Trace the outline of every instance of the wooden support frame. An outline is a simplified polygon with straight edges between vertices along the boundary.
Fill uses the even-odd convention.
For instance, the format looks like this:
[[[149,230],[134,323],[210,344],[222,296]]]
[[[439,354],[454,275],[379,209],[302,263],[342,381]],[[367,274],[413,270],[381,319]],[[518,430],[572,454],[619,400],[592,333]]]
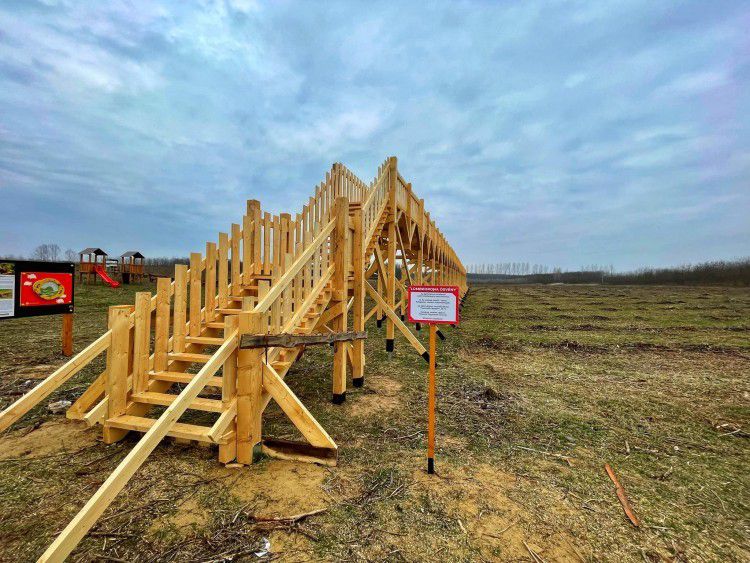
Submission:
[[[251,463],[258,448],[275,457],[335,464],[337,445],[284,382],[284,376],[306,345],[334,342],[333,395],[345,396],[347,365],[351,366],[354,386],[364,380],[364,324],[373,315],[387,318],[386,347],[392,351],[396,327],[424,358],[426,350],[402,321],[406,285],[416,282],[457,283],[466,292],[464,268],[412,189],[398,173],[397,159],[391,156],[380,166],[373,181],[367,184],[338,162],[297,215],[262,213],[258,200],[249,200],[242,221],[205,246],[205,259],[199,252],[190,255],[190,267],[177,265],[174,282],[158,280],[156,295],[138,294],[135,309],[113,310],[107,332],[0,414],[0,432],[86,366],[101,352],[107,351],[107,370],[98,376],[70,410],[68,417],[104,425],[105,442],[116,441],[130,431],[144,432],[144,437],[42,557],[43,561],[63,560],[162,438],[166,435],[219,445],[219,461]],[[274,399],[311,445],[262,439],[261,416],[269,400]],[[190,407],[220,413],[211,427],[177,423],[177,418]],[[239,349],[240,332],[248,338],[266,338],[268,361],[263,348]],[[205,385],[221,388],[221,401],[197,397]],[[168,407],[159,419],[143,418],[153,403]],[[187,385],[179,395],[166,394],[174,382]],[[365,315],[365,294],[374,298],[375,306]],[[366,280],[377,271],[377,290]],[[205,362],[196,375],[190,368],[194,362]],[[396,260],[401,260],[403,275],[396,278]],[[352,312],[353,331],[348,332],[348,311]],[[279,333],[278,340],[268,340],[269,330]],[[153,355],[150,349],[152,328],[154,334]],[[220,346],[213,353],[207,346]],[[311,335],[316,328],[326,332]],[[222,368],[222,378],[213,375]]]

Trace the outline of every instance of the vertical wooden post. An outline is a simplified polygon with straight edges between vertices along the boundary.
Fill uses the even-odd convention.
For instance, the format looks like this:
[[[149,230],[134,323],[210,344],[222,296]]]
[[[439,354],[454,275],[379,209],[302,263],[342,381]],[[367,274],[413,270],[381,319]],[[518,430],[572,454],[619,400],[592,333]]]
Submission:
[[[416,285],[421,285],[423,282],[423,269],[424,261],[423,244],[422,233],[420,232],[419,244],[417,249],[416,266]],[[415,327],[417,331],[421,330],[421,323],[415,323]]]
[[[167,371],[169,346],[170,306],[170,288],[171,282],[169,278],[157,278],[157,294],[156,313],[155,332],[154,355],[154,371],[158,372]]]
[[[434,324],[429,324],[429,353],[430,357],[429,362],[428,401],[428,473],[434,473],[435,432],[436,374],[436,340],[437,326]]]
[[[151,326],[151,292],[137,292],[135,298],[135,313],[134,334],[133,357],[133,376],[132,385],[134,393],[139,393],[147,390],[150,352]]]
[[[389,163],[390,168],[389,175],[389,208],[387,262],[386,301],[389,308],[395,310],[395,299],[396,281],[395,277],[396,255],[396,228],[397,210],[396,187],[398,177],[396,157],[391,157]],[[386,351],[393,352],[395,344],[395,326],[389,315],[386,319]]]
[[[385,273],[378,270],[377,285],[377,291],[379,295],[383,296],[385,289],[384,279]],[[384,313],[382,308],[379,303],[376,306],[376,323],[378,328],[382,327],[383,315]]]
[[[337,332],[343,332],[347,330],[347,312],[345,307],[348,296],[348,279],[349,265],[346,258],[349,233],[348,220],[348,197],[338,197],[335,201],[335,228],[333,234],[333,246],[334,262],[332,307],[344,307],[342,312],[332,320],[333,330]],[[340,404],[345,400],[346,388],[347,356],[346,342],[335,342],[334,347],[333,390],[333,404]]]
[[[218,272],[217,276],[218,296],[218,304],[219,308],[226,308],[228,305],[229,285],[229,239],[227,233],[219,233],[218,258]]]
[[[250,214],[251,210],[250,205],[251,200],[247,201],[247,213],[243,216],[242,231],[242,283],[247,286],[251,283],[253,272],[253,248],[252,244],[253,236],[253,220]]]
[[[240,224],[231,224],[231,294],[235,296],[240,295],[242,291],[241,268],[240,243],[242,235]]]
[[[222,405],[224,409],[228,409],[232,401],[236,399],[237,395],[237,377],[238,353],[236,350],[224,363],[222,371]],[[237,455],[237,437],[226,444],[220,444],[219,449],[219,462],[225,464],[229,463],[236,459]],[[227,315],[224,320],[224,334],[225,340],[238,326],[239,320],[237,315]],[[235,415],[235,421],[228,427],[227,431],[230,432],[234,429],[236,437],[237,424]]]
[[[187,274],[188,266],[178,263],[175,267],[174,313],[173,328],[173,351],[178,352],[183,352],[185,348],[187,289]]]
[[[73,328],[74,320],[73,313],[64,313],[62,316],[62,330],[61,334],[62,346],[62,354],[67,357],[73,356]]]
[[[201,253],[190,253],[190,277],[189,300],[189,336],[199,336],[201,323],[201,298],[202,284]]]
[[[130,331],[128,318],[133,309],[130,305],[124,306],[113,306],[109,308],[108,327],[112,330],[111,343],[107,352],[106,363],[106,375],[105,391],[107,398],[107,419],[116,417],[126,413],[127,403],[127,390],[128,367],[130,352]],[[126,430],[109,427],[105,420],[103,435],[104,442],[108,444],[113,443],[123,438],[127,434]]]
[[[262,347],[253,349],[239,349],[237,353],[237,431],[236,435],[237,450],[236,455],[238,463],[249,464],[253,463],[253,448],[261,442],[262,374]],[[239,334],[265,334],[262,325],[263,314],[248,311],[239,314]]]
[[[205,309],[205,318],[207,322],[213,319],[216,303],[217,290],[216,287],[216,273],[217,251],[216,243],[209,241],[206,245],[205,272],[205,289],[204,293]]]
[[[363,236],[362,211],[360,207],[353,212],[353,219],[354,233],[352,246],[353,250],[352,260],[353,264],[353,331],[365,331],[365,287],[364,272],[365,268],[364,257],[365,250]],[[352,350],[352,383],[354,387],[362,387],[364,383],[364,369],[365,363],[364,340],[354,340]]]

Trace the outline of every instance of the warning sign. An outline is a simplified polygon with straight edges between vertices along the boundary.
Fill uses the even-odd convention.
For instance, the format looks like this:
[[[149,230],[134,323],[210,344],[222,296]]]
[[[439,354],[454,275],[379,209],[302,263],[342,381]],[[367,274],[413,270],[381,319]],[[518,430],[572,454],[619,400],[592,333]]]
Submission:
[[[413,285],[408,287],[408,318],[410,322],[430,324],[459,324],[459,286],[437,286]]]

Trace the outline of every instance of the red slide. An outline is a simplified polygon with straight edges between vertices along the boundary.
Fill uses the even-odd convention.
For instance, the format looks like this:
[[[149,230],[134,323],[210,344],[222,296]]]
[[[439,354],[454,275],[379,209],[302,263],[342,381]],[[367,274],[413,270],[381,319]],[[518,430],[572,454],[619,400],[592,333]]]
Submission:
[[[102,278],[103,281],[114,288],[120,287],[120,283],[110,278],[103,266],[97,265],[94,270],[98,276]]]

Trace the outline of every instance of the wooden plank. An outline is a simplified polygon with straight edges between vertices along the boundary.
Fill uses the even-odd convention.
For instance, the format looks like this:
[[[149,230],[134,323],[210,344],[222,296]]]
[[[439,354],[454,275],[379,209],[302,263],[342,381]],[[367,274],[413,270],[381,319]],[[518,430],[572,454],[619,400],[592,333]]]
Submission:
[[[62,354],[67,357],[73,356],[73,331],[74,317],[73,313],[62,314],[62,329],[61,333],[62,349]]]
[[[284,381],[271,366],[263,361],[263,387],[279,405],[286,415],[308,441],[315,447],[337,448],[336,444]]]
[[[190,383],[194,378],[196,374],[182,372],[168,371],[161,372],[151,372],[150,376],[154,380],[175,383]],[[214,387],[221,388],[223,385],[223,377],[212,377],[207,380],[206,385],[208,387]]]
[[[353,214],[352,221],[354,227],[352,264],[353,270],[353,291],[352,304],[353,330],[362,333],[365,327],[365,301],[364,276],[365,264],[362,216],[362,209],[356,209]],[[351,352],[352,378],[355,385],[359,386],[363,383],[365,362],[364,343],[361,339],[352,343]]]
[[[211,429],[210,436],[214,439],[222,435],[225,430],[230,430],[236,433],[237,401],[237,373],[238,353],[236,349],[227,359],[222,368],[222,385],[221,389],[224,412]],[[237,438],[220,446],[219,451],[219,462],[226,464],[235,461],[237,454]],[[227,337],[238,330],[239,318],[234,316],[224,318],[224,336]],[[229,416],[228,426],[223,424]]]
[[[209,361],[212,356],[207,354],[184,352],[178,353],[169,353],[167,357],[171,360],[193,363],[205,363]]]
[[[133,392],[141,392],[146,390],[148,385],[149,360],[150,354],[151,326],[151,296],[150,292],[137,292],[135,296],[135,317],[134,334],[133,357]]]
[[[127,381],[129,373],[129,364],[131,349],[129,321],[128,317],[132,311],[132,306],[113,306],[109,308],[109,319],[108,323],[112,334],[111,344],[108,350],[106,365],[107,378],[105,388],[107,399],[107,418],[112,418],[126,413],[128,388]],[[120,430],[110,430],[105,426],[103,434],[103,442],[110,444],[123,438],[127,432]]]
[[[217,280],[218,292],[218,307],[226,307],[228,302],[229,288],[229,241],[227,233],[219,233],[218,258]]]
[[[167,436],[180,439],[197,441],[207,443],[215,443],[212,439],[208,437],[207,432],[209,428],[204,426],[181,423],[175,423],[167,434]],[[156,423],[156,419],[128,415],[124,415],[107,422],[113,427],[134,431],[147,432]]]
[[[79,397],[66,412],[66,418],[74,420],[82,420],[85,414],[91,406],[100,401],[104,395],[106,379],[106,371],[100,374]]]
[[[251,215],[247,214],[243,216],[242,231],[242,283],[248,285],[252,282],[252,277],[254,273],[253,256],[253,235],[254,227]]]
[[[333,300],[337,301],[331,309],[335,311],[338,307],[339,313],[332,320],[332,329],[336,332],[347,332],[347,319],[346,302],[347,296],[349,264],[347,258],[347,249],[349,238],[348,212],[349,204],[347,197],[338,197],[335,201],[335,230],[333,234],[334,272],[332,280],[333,284]],[[334,403],[343,401],[346,391],[347,363],[345,342],[334,341],[334,361],[332,379],[332,390]]]
[[[307,444],[277,439],[268,439],[262,441],[262,452],[267,456],[283,460],[310,463],[314,463],[329,466],[336,466],[337,462],[337,449],[329,448],[318,448]]]
[[[256,276],[262,274],[261,249],[262,245],[261,218],[261,205],[259,201],[255,200],[251,200],[253,203],[252,207],[253,227],[253,252],[254,272]]]
[[[185,348],[187,289],[188,267],[179,263],[175,268],[174,295],[173,328],[173,350],[177,352],[182,352]]]
[[[211,428],[208,434],[212,441],[217,441],[229,430],[234,431],[235,421],[237,410],[236,397],[230,403],[222,407],[221,413],[222,413]],[[236,445],[233,448],[236,458]],[[222,463],[227,463],[226,461],[222,461]],[[235,440],[233,444],[237,444]]]
[[[154,344],[154,362],[153,366],[155,371],[165,371],[167,368],[168,360],[167,355],[169,351],[170,304],[170,286],[171,282],[169,278],[159,278],[157,281],[157,295]]]
[[[87,365],[102,352],[109,348],[111,340],[111,330],[108,330],[70,360],[57,369],[23,396],[0,412],[0,432],[2,432],[57,389]]]
[[[177,398],[150,427],[146,433],[55,540],[40,557],[39,562],[62,562],[69,555],[138,469],[163,438],[173,429],[179,419],[203,388],[207,379],[213,375],[237,346],[236,333],[214,354],[211,361],[204,366],[195,377],[183,390]]]
[[[263,267],[262,274],[271,275],[271,244],[272,240],[271,219],[271,215],[269,212],[265,212],[263,216]]]
[[[213,318],[216,305],[216,296],[217,292],[216,285],[216,272],[217,250],[216,244],[209,241],[206,245],[205,288],[204,292],[205,308],[205,319],[209,320]]]
[[[202,280],[201,261],[201,253],[190,253],[190,276],[189,299],[189,335],[196,336],[200,335],[201,315],[202,306],[201,303]]]
[[[241,292],[242,281],[241,276],[241,262],[242,258],[240,254],[240,243],[242,236],[241,228],[239,224],[232,224],[231,229],[231,295],[239,295]]]
[[[237,383],[237,462],[250,465],[253,461],[253,448],[261,441],[261,422],[260,395],[262,391],[262,372],[261,361],[262,349],[238,350]],[[239,318],[239,334],[259,334],[264,332],[264,318],[259,312],[245,312]]]
[[[164,406],[169,406],[175,401],[178,395],[164,393],[150,392],[146,391],[132,394],[132,399],[134,402],[141,403]],[[220,400],[198,397],[191,402],[188,408],[194,410],[198,410],[208,412],[215,412],[220,413],[224,411],[223,406]]]
[[[240,349],[276,347],[283,348],[291,348],[302,346],[330,344],[336,342],[362,340],[367,338],[367,331],[357,332],[350,331],[341,333],[331,333],[304,335],[285,333],[274,335],[264,335],[242,334],[240,342]]]

